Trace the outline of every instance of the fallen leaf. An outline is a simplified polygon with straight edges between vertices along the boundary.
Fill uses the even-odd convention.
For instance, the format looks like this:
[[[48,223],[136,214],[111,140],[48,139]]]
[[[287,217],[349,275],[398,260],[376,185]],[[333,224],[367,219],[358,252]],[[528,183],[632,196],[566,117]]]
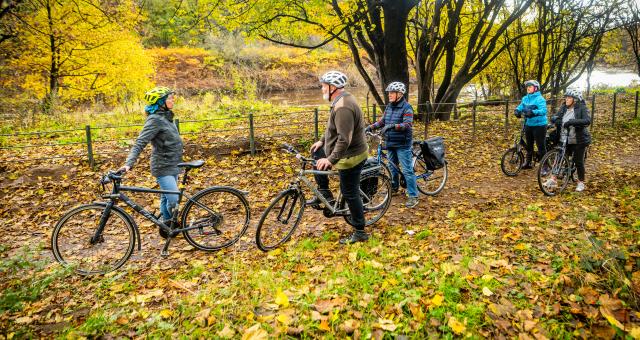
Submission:
[[[289,300],[287,295],[285,294],[280,290],[279,289],[276,295],[275,302],[275,303],[285,308],[289,306]]]
[[[247,329],[246,329],[244,333],[243,332],[242,340],[264,340],[268,339],[268,335],[266,331],[262,329],[259,323],[258,323]]]
[[[466,330],[466,326],[455,318],[453,315],[452,317],[450,317],[447,325],[451,328],[454,333],[459,335],[464,333]]]

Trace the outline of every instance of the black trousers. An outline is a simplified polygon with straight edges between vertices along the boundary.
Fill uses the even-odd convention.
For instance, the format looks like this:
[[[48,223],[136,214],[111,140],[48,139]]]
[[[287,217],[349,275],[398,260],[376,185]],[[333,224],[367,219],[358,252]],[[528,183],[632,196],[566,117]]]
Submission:
[[[526,150],[527,154],[526,157],[528,163],[531,163],[533,157],[534,145],[534,141],[537,146],[537,150],[538,160],[542,158],[546,152],[546,126],[525,126],[525,137],[527,146]]]
[[[356,230],[364,230],[365,224],[364,209],[362,200],[359,189],[360,185],[361,173],[365,163],[365,161],[363,161],[352,168],[344,170],[338,170],[340,182],[340,189],[349,209],[351,215],[351,219]],[[326,175],[314,175],[315,180],[319,190],[329,190],[329,177]],[[321,148],[312,153],[315,160],[327,157],[322,147]]]
[[[566,153],[567,157],[572,155],[574,163],[575,163],[578,175],[578,178],[581,182],[585,180],[585,157],[587,144],[568,144]]]

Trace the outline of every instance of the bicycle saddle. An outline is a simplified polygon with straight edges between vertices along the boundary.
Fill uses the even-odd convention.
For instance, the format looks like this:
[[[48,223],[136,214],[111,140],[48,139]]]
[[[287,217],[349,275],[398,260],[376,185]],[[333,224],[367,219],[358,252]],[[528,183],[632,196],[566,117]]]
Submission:
[[[183,167],[189,169],[195,168],[199,168],[204,165],[205,162],[202,160],[194,160],[196,161],[186,162],[185,162],[177,164],[178,167]]]

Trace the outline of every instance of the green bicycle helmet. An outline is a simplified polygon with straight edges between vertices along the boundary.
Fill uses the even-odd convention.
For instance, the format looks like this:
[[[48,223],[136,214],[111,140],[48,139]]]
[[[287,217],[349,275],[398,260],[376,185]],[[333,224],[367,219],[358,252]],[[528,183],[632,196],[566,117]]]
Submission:
[[[148,105],[152,105],[156,104],[158,100],[174,92],[170,88],[166,87],[155,87],[145,93],[144,98],[147,104]]]

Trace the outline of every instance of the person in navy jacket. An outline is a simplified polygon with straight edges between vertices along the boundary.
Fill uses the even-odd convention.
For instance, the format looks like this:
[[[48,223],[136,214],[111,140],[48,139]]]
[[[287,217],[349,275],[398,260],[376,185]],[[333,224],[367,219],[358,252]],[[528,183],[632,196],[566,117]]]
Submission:
[[[535,80],[529,80],[524,83],[527,93],[523,98],[521,102],[515,110],[515,116],[520,118],[524,115],[525,121],[525,137],[527,145],[526,152],[527,152],[526,159],[523,169],[530,169],[533,167],[532,162],[534,147],[534,139],[537,146],[538,156],[539,161],[543,157],[546,152],[546,147],[545,142],[547,122],[547,110],[546,101],[541,94],[540,89],[540,83]]]
[[[412,161],[413,155],[411,150],[413,141],[412,137],[413,109],[411,105],[405,100],[406,86],[401,82],[392,82],[387,86],[386,91],[389,97],[389,104],[386,106],[384,114],[379,121],[367,127],[364,131],[369,131],[382,128],[381,135],[385,138],[388,155],[389,160],[401,169],[406,181],[408,198],[405,206],[409,208],[415,207],[418,203],[418,193],[415,173],[413,169]],[[397,168],[391,167],[392,181],[392,186],[395,193],[399,188],[399,175]]]

